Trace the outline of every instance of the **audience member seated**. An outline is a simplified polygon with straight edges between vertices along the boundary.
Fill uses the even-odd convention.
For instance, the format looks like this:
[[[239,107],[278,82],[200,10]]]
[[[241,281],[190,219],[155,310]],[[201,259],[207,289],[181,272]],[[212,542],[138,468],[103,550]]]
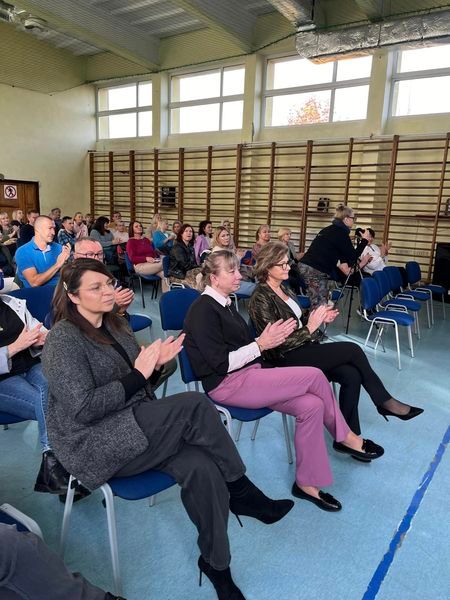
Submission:
[[[256,259],[257,256],[262,247],[269,242],[271,238],[270,229],[269,225],[265,224],[259,227],[256,232],[256,242],[252,248],[252,259]]]
[[[196,237],[194,244],[194,248],[195,258],[199,266],[210,251],[211,247],[211,241],[213,228],[212,227],[212,222],[208,220],[204,220],[199,223],[198,235]]]
[[[126,246],[126,252],[135,269],[136,273],[143,275],[158,275],[164,284],[164,275],[161,258],[158,255],[153,245],[148,238],[144,237],[144,232],[143,225],[137,221],[133,221],[129,227],[129,240]]]
[[[88,229],[89,235],[93,227],[95,221],[94,217],[90,213],[86,213],[84,219],[84,221]]]
[[[228,250],[234,253],[240,261],[244,255],[243,251],[237,249],[231,245],[231,237],[228,230],[225,226],[219,226],[215,231],[212,238],[212,252],[216,252],[222,250]],[[245,294],[250,296],[253,292],[256,286],[253,279],[253,267],[251,266],[240,264],[240,270],[242,277],[241,283],[237,293]]]
[[[182,226],[182,222],[179,220],[174,220],[172,226],[172,233],[174,234],[174,238],[175,240]]]
[[[18,248],[16,252],[15,258],[17,266],[19,279],[25,287],[35,287],[49,284],[55,286],[59,278],[59,271],[70,255],[71,249],[69,244],[62,246],[60,244],[53,242],[55,235],[55,226],[53,221],[50,217],[44,216],[39,216],[34,223],[35,235],[30,242]]]
[[[71,574],[59,556],[50,550],[42,540],[35,533],[18,531],[15,526],[6,524],[1,522],[2,518],[0,512],[0,597],[4,600],[19,600],[25,598],[33,599],[58,600],[65,598],[69,600],[126,600],[106,592],[91,584],[78,573]]]
[[[300,272],[307,287],[307,294],[310,299],[312,309],[322,304],[327,304],[329,295],[329,283],[339,263],[339,269],[346,277],[350,272],[358,257],[357,252],[353,246],[350,237],[350,232],[356,218],[352,209],[344,204],[339,204],[336,208],[335,215],[332,224],[319,232],[298,264]],[[370,258],[367,256],[359,261],[362,269]]]
[[[231,221],[228,219],[224,219],[221,224],[221,226],[225,227],[227,230],[230,236],[230,250],[233,251],[236,249],[236,245],[231,231]]]
[[[281,320],[295,319],[296,327],[281,345],[263,352],[263,358],[271,364],[279,367],[302,366],[316,367],[322,370],[328,379],[340,383],[339,404],[343,415],[350,429],[357,434],[361,433],[358,410],[361,386],[366,390],[377,410],[382,416],[391,415],[403,420],[408,420],[423,412],[423,409],[412,407],[393,398],[371,367],[367,358],[360,346],[352,342],[336,342],[320,344],[313,336],[322,324],[332,322],[339,312],[328,305],[320,305],[310,313],[306,322],[302,323],[302,311],[286,285],[290,266],[285,244],[272,242],[264,247],[258,256],[255,271],[259,283],[249,303],[249,313],[258,334],[262,333],[268,324]]]
[[[156,250],[158,250],[161,254],[168,255],[170,251],[173,246],[174,239],[176,238],[176,233],[173,232],[169,233],[167,231],[168,227],[168,223],[166,219],[162,218],[158,223],[157,229],[153,233],[153,244]]]
[[[155,232],[158,228],[161,220],[162,220],[162,217],[160,213],[155,213],[152,217],[150,226],[148,227],[147,231],[147,235],[151,241],[153,240],[153,236]]]
[[[76,235],[74,231],[74,223],[73,219],[69,216],[64,216],[61,221],[61,227],[57,235],[57,239],[58,243],[62,245],[69,244],[72,252],[74,248],[76,239]]]
[[[119,240],[115,238],[113,234],[109,229],[109,219],[105,216],[101,216],[96,219],[89,236],[102,244],[106,263],[112,265],[117,264],[117,245],[119,244]]]
[[[304,253],[296,252],[293,242],[291,240],[291,230],[288,228],[280,228],[278,231],[278,239],[288,247],[288,259],[290,267],[288,271],[289,275],[289,281],[288,279],[289,286],[293,289],[296,294],[300,294],[306,287],[297,265]]]
[[[0,410],[16,416],[37,421],[41,447],[43,454],[41,466],[35,486],[35,491],[63,494],[67,492],[68,475],[56,459],[50,448],[45,420],[48,398],[47,382],[42,372],[39,356],[48,331],[27,310],[25,300],[3,295],[0,298]]]
[[[14,225],[18,226],[20,228],[21,225],[24,224],[24,214],[22,210],[20,209],[16,209],[12,211],[12,217],[11,224]]]
[[[153,383],[163,365],[178,354],[184,341],[184,334],[175,340],[171,337],[164,341],[158,340],[146,348],[140,348],[122,320],[112,313],[115,299],[111,275],[98,260],[78,259],[64,268],[55,296],[55,325],[49,333],[43,352],[43,367],[49,383],[48,429],[57,455],[66,469],[91,489],[97,488],[114,476],[132,476],[154,467],[172,475],[182,488],[181,499],[189,516],[198,529],[198,542],[201,553],[198,564],[201,570],[213,583],[220,598],[245,599],[232,580],[229,568],[230,552],[227,531],[228,510],[240,515],[252,516],[268,524],[280,520],[292,507],[292,501],[271,501],[244,475],[245,467],[213,404],[201,393],[187,392],[155,401]]]
[[[31,241],[34,236],[34,225],[36,220],[39,216],[39,212],[33,209],[27,211],[27,223],[20,226],[19,230],[17,243],[17,247],[21,246]]]
[[[116,227],[114,235],[117,240],[119,240],[119,243],[124,245],[128,242],[129,238],[129,233],[125,224],[123,221],[117,221],[116,223]]]
[[[389,243],[383,244],[379,247],[374,243],[375,235],[375,231],[371,228],[367,228],[361,232],[362,239],[366,239],[368,243],[361,254],[361,258],[364,259],[368,254],[369,258],[363,269],[364,272],[370,275],[379,270],[383,270],[387,263],[387,257],[391,246]]]
[[[61,214],[61,209],[59,208],[54,208],[49,212],[49,217],[54,220],[55,226],[55,231],[57,235],[60,229],[62,225]]]
[[[15,272],[13,260],[10,251],[8,247],[0,243],[0,276],[3,282],[3,288],[0,287],[0,293],[8,293],[19,288],[19,287],[15,282]]]
[[[82,212],[76,212],[73,218],[74,227],[73,230],[78,241],[80,238],[89,237],[89,232],[88,227],[84,221]]]
[[[0,243],[11,246],[15,250],[19,228],[19,226],[11,224],[10,221],[9,216],[7,212],[0,212]]]
[[[110,225],[110,229],[115,231],[117,228],[117,224],[122,221],[122,216],[120,211],[114,211],[111,218]]]
[[[186,286],[197,289],[199,278],[200,270],[195,259],[194,248],[194,232],[191,225],[185,223],[181,227],[173,246],[170,252],[169,275],[171,283],[181,283]]]
[[[383,455],[383,449],[370,440],[363,440],[349,429],[338,407],[326,378],[320,370],[312,367],[294,367],[287,369],[261,368],[261,353],[283,344],[298,326],[295,318],[268,324],[258,338],[254,339],[247,325],[230,301],[229,294],[236,291],[240,284],[239,261],[230,251],[213,252],[205,261],[202,272],[206,291],[191,305],[183,327],[186,334],[185,345],[195,374],[201,381],[204,389],[213,400],[221,404],[249,408],[259,408],[266,407],[295,416],[296,477],[292,489],[293,495],[312,502],[323,510],[336,511],[341,510],[341,503],[331,495],[320,490],[320,487],[331,485],[332,479],[324,437],[323,426],[329,431],[341,451],[365,460],[375,459]]]

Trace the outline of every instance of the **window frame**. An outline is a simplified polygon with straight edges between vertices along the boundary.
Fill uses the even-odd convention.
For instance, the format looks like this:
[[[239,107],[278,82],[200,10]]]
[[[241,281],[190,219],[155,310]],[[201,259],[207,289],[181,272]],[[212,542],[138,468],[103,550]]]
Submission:
[[[96,84],[95,105],[96,129],[96,138],[98,142],[103,141],[150,139],[153,137],[153,122],[152,125],[152,135],[139,136],[139,113],[144,112],[150,112],[153,120],[153,97],[150,105],[138,106],[139,100],[139,83],[152,83],[152,97],[153,95],[153,83],[151,78],[146,77],[144,78],[134,78],[118,84],[111,85],[111,82],[103,84]],[[100,133],[99,118],[106,117],[123,114],[132,114],[135,113],[136,127],[136,136],[116,137],[100,137]],[[100,90],[125,87],[129,87],[135,85],[135,105],[127,108],[99,111],[99,94]]]
[[[225,133],[243,131],[243,117],[240,128],[232,129],[222,129],[223,115],[223,105],[228,102],[237,101],[245,102],[245,83],[246,67],[245,63],[237,63],[235,64],[229,64],[214,68],[209,67],[192,71],[171,72],[169,80],[168,123],[168,132],[169,136],[188,135],[194,135],[210,133]],[[202,106],[210,104],[219,104],[219,128],[205,131],[175,132],[172,129],[172,110],[182,108],[194,106]],[[193,76],[201,74],[215,73],[220,71],[220,96],[184,101],[173,101],[172,96],[172,80],[176,77],[182,77]],[[240,94],[236,94],[223,96],[224,73],[226,70],[240,68],[244,69],[244,91]]]
[[[392,64],[391,81],[389,99],[389,109],[388,113],[390,118],[398,119],[413,118],[420,116],[431,117],[436,117],[448,115],[450,111],[444,112],[413,113],[406,115],[394,115],[394,101],[396,84],[402,81],[405,81],[438,77],[450,76],[450,67],[444,68],[429,69],[417,71],[410,71],[403,73],[399,72],[398,69],[401,57],[401,50],[396,50],[394,54],[394,59]]]
[[[274,128],[278,129],[283,128],[290,129],[294,127],[298,127],[324,125],[339,123],[350,123],[359,122],[367,120],[367,109],[365,119],[333,120],[336,90],[353,87],[365,86],[369,86],[369,96],[370,92],[371,79],[374,62],[372,57],[371,73],[368,77],[341,81],[337,81],[338,60],[333,61],[333,68],[331,81],[319,84],[313,84],[302,86],[295,86],[287,88],[267,89],[269,65],[270,61],[278,61],[297,60],[302,57],[290,54],[282,56],[272,56],[267,58],[264,71],[262,100],[261,123],[262,129],[267,129]],[[305,93],[317,92],[318,91],[330,91],[330,99],[329,120],[314,123],[290,125],[270,125],[266,123],[267,99],[279,96],[286,96]]]

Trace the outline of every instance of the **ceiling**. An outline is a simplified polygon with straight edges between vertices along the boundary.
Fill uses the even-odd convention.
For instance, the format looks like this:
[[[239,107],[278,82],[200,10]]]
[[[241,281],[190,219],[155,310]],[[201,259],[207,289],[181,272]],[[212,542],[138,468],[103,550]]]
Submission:
[[[76,55],[92,55],[102,52],[110,52],[153,70],[159,69],[160,61],[160,44],[166,37],[204,30],[225,36],[242,52],[255,52],[255,31],[258,18],[269,13],[277,13],[292,26],[292,31],[330,31],[344,26],[383,22],[392,18],[399,19],[408,15],[450,7],[439,0],[314,0],[192,0],[76,0],[0,0],[0,19],[10,21],[12,25],[69,52]]]

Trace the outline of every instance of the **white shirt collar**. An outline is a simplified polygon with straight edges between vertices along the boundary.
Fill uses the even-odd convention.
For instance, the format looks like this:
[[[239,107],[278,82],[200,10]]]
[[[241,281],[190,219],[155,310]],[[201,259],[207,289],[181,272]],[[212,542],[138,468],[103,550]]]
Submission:
[[[231,300],[228,296],[226,298],[213,289],[211,286],[207,285],[202,295],[207,295],[211,297],[224,307],[228,306],[231,304]]]

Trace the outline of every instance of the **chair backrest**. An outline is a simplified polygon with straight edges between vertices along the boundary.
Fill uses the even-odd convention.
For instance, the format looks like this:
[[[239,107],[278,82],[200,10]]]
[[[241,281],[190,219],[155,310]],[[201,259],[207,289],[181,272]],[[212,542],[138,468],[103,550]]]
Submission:
[[[164,277],[168,278],[169,276],[170,256],[166,255],[162,257],[162,265],[163,269]]]
[[[192,303],[197,299],[200,294],[198,291],[192,288],[186,288],[182,289],[174,289],[162,294],[159,303],[162,330],[166,331],[169,330],[181,330],[187,313]]]
[[[374,278],[379,287],[382,297],[387,296],[391,290],[390,281],[388,276],[383,269],[379,271],[375,271],[373,275]]]
[[[421,271],[419,263],[415,261],[408,261],[405,266],[407,275],[407,279],[409,284],[415,284],[421,280]]]
[[[249,318],[248,323],[248,327],[250,331],[252,337],[255,338],[257,337],[257,332],[254,324],[251,318]]]
[[[27,308],[32,315],[41,322],[43,323],[47,315],[52,309],[52,302],[54,291],[56,286],[52,285],[46,285],[32,288],[24,288],[11,292],[9,295],[25,300],[27,304]]]
[[[399,291],[403,284],[402,277],[399,268],[395,266],[386,266],[383,270],[387,275],[389,279],[390,285],[390,289],[394,292]]]
[[[370,310],[376,307],[376,306],[382,297],[379,287],[375,279],[371,278],[363,278],[361,284],[361,302],[363,309]]]
[[[125,264],[129,275],[133,275],[135,271],[134,267],[129,257],[127,252],[124,252],[124,254]]]
[[[195,375],[192,368],[186,349],[183,347],[181,351],[178,356],[179,360],[182,381],[186,384],[192,383],[198,381],[198,379]]]

